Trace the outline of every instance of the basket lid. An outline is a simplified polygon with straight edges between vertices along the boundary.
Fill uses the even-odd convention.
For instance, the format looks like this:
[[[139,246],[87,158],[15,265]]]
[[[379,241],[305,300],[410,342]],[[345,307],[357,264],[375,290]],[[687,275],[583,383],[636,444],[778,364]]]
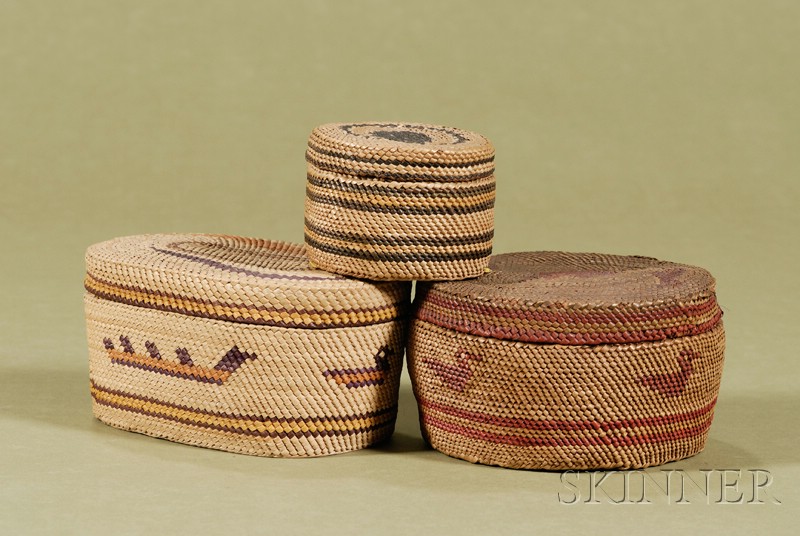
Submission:
[[[687,336],[709,331],[720,322],[722,314],[715,297],[715,281],[709,272],[701,268],[644,257],[581,253],[549,252],[526,252],[492,256],[490,272],[476,279],[454,282],[439,282],[420,286],[418,292],[416,318],[444,327],[473,335],[526,342],[584,345],[654,341]]]
[[[185,234],[159,234],[123,237],[92,245],[87,249],[85,289],[100,298],[138,306],[202,317],[242,323],[313,329],[333,328],[375,324],[393,320],[405,315],[410,289],[408,283],[388,282],[371,282],[353,279],[310,268],[302,245],[282,242],[223,235]]]
[[[489,140],[477,133],[450,127],[417,123],[367,122],[363,123],[331,123],[316,127],[310,134],[306,156],[308,165],[322,170],[356,177],[377,178],[405,181],[441,181],[450,182],[480,180],[490,177],[494,174],[494,149]]]

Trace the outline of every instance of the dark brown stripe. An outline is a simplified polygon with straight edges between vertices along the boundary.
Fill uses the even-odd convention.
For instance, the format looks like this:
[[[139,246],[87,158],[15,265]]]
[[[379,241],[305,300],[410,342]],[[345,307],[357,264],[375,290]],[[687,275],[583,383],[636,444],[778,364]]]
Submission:
[[[158,360],[163,359],[157,347],[154,342],[149,341],[144,342],[145,347],[149,354],[151,358]]]
[[[185,348],[176,348],[175,352],[178,359],[181,365],[188,366],[192,366],[194,365],[193,361],[190,356],[188,350]]]
[[[358,373],[334,375],[329,376],[334,379],[337,384],[344,385],[348,388],[356,388],[383,384],[385,380],[383,377],[378,377],[378,373],[373,372],[371,373]]]
[[[389,348],[384,346],[378,350],[374,358],[376,365],[372,367],[368,367],[344,369],[329,369],[324,371],[323,374],[326,378],[332,378],[339,384],[343,384],[348,388],[355,388],[374,385],[383,385],[386,373],[390,370],[390,363],[389,357],[395,353]]]
[[[401,173],[379,170],[361,170],[347,166],[340,166],[326,163],[315,159],[306,152],[306,159],[307,162],[321,170],[328,171],[354,177],[365,179],[387,179],[403,181],[465,182],[488,178],[494,175],[494,167],[486,171],[463,175],[440,175],[442,174]]]
[[[93,396],[93,400],[99,404],[121,410],[154,417],[193,426],[227,432],[262,437],[280,438],[354,435],[373,431],[394,424],[397,405],[374,412],[340,417],[317,417],[302,419],[293,419],[246,415],[240,415],[212,412],[174,404],[147,397],[104,388],[90,381],[93,388],[99,391],[119,396],[156,404],[187,412],[238,420],[280,424],[293,423],[312,423],[316,425],[328,422],[345,422],[355,420],[381,417],[385,416],[387,420],[366,427],[362,427],[345,430],[329,430],[290,432],[271,432],[254,430],[247,428],[224,426],[171,416],[155,411],[148,411],[126,405],[98,399]]]
[[[404,304],[400,303],[391,305],[398,309],[399,314],[387,319],[378,321],[348,321],[336,323],[311,323],[278,321],[261,318],[244,318],[239,316],[189,310],[178,306],[163,305],[147,301],[127,298],[123,296],[102,291],[92,288],[88,282],[83,285],[89,293],[103,299],[124,304],[169,312],[175,312],[195,317],[231,321],[244,324],[265,325],[280,327],[310,329],[323,329],[343,327],[355,327],[378,324],[397,320],[403,316]],[[136,286],[122,285],[106,281],[87,273],[87,277],[108,286],[161,298],[186,301],[212,307],[216,306],[234,309],[250,309],[268,313],[309,315],[320,314],[320,312],[291,309],[273,308],[253,305],[249,306],[229,304],[212,300],[205,300],[164,292],[157,291]],[[325,311],[325,314],[348,316],[353,314],[374,313],[390,307],[374,307],[359,309],[344,309],[332,311]]]
[[[106,349],[112,363],[178,378],[219,385],[223,385],[234,372],[247,360],[256,360],[258,356],[254,353],[243,352],[234,345],[223,357],[213,369],[195,365],[189,356],[188,351],[184,348],[177,348],[176,353],[180,361],[180,365],[163,360],[159,357],[155,358],[125,351],[121,352],[113,349]]]
[[[485,233],[452,237],[404,236],[390,237],[374,236],[323,229],[313,224],[306,218],[305,223],[306,229],[316,234],[327,238],[365,245],[396,246],[429,246],[433,247],[450,246],[458,246],[482,244],[492,241],[494,234],[493,229]]]
[[[307,188],[306,193],[307,198],[313,202],[365,212],[411,215],[469,215],[493,209],[495,202],[494,198],[474,205],[464,206],[432,206],[426,207],[404,206],[390,206],[349,200],[316,193]]]
[[[486,157],[473,160],[455,163],[427,162],[418,162],[406,160],[397,160],[385,159],[362,157],[350,154],[334,151],[329,149],[323,148],[309,140],[308,145],[314,152],[330,157],[349,161],[379,165],[436,168],[467,168],[492,163],[495,158],[494,156]]]
[[[369,412],[339,416],[324,416],[301,418],[272,417],[259,415],[237,414],[218,412],[179,405],[140,395],[104,387],[98,384],[90,378],[90,386],[97,390],[109,394],[134,399],[139,401],[156,403],[176,409],[188,411],[200,414],[232,419],[249,420],[256,422],[289,423],[301,423],[305,422],[318,423],[329,421],[334,422],[340,422],[377,417],[395,412],[398,409],[396,405]]]
[[[187,253],[160,248],[151,245],[152,249],[157,252],[203,264],[207,266],[234,273],[238,273],[264,279],[306,280],[315,281],[328,281],[336,279],[345,279],[344,277],[333,274],[329,274],[323,277],[311,276],[305,276],[271,273],[273,274],[267,274],[234,266],[214,260]],[[181,243],[170,243],[167,247],[178,247]]]
[[[374,431],[394,424],[394,419],[392,419],[369,426],[344,430],[324,430],[288,432],[252,430],[252,429],[221,425],[172,416],[156,411],[149,411],[121,404],[105,401],[101,401],[95,398],[96,403],[115,409],[157,418],[190,426],[249,436],[277,438],[317,437],[350,436]]]
[[[202,383],[207,383],[221,385],[228,379],[231,373],[221,374],[217,374],[221,377],[212,377],[205,373],[200,367],[195,367],[199,370],[195,373],[178,371],[169,369],[163,366],[141,362],[134,358],[126,358],[121,356],[127,354],[123,354],[119,356],[111,356],[110,359],[112,363],[138,369],[165,375],[176,378],[196,381]]]
[[[308,245],[318,250],[331,254],[373,261],[396,262],[447,262],[482,259],[491,255],[491,246],[474,251],[439,253],[428,253],[411,251],[406,253],[399,253],[372,251],[360,249],[345,248],[323,243],[318,241],[306,233],[305,240]]]
[[[426,200],[439,199],[466,199],[481,196],[495,192],[496,187],[494,182],[465,187],[443,189],[396,187],[377,185],[367,185],[360,182],[348,182],[315,176],[307,173],[307,179],[309,183],[316,187],[330,190],[368,195],[373,196],[377,194],[391,197],[408,198],[421,198]]]

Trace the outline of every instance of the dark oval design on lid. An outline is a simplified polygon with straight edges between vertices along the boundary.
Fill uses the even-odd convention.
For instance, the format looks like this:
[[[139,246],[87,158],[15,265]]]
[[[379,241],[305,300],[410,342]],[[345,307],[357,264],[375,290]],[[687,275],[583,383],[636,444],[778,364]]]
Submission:
[[[424,133],[407,130],[392,131],[380,130],[372,133],[373,136],[392,141],[417,144],[425,144],[430,143],[433,141],[431,137]]]

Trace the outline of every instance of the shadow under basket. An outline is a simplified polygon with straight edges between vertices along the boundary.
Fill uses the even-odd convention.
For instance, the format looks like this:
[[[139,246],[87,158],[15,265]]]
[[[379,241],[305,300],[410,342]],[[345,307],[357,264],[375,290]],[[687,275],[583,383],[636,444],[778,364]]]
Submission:
[[[662,464],[697,454],[706,444],[721,380],[724,348],[724,332],[711,274],[700,268],[639,257],[551,252],[500,254],[490,261],[491,272],[475,280],[419,285],[408,347],[409,369],[419,406],[423,435],[436,450],[468,461],[514,468],[560,470],[639,468]]]
[[[116,239],[91,246],[86,255],[85,304],[90,364],[90,386],[95,417],[112,426],[183,443],[260,456],[287,457],[321,456],[364,448],[391,437],[395,422],[410,288],[408,284],[361,282],[310,268],[301,245],[219,235],[143,235]]]

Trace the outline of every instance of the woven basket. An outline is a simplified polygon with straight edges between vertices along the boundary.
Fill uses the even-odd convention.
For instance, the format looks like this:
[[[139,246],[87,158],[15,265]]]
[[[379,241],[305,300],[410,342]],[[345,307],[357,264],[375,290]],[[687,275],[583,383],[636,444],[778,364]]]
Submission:
[[[701,451],[706,441],[721,380],[725,337],[711,275],[699,268],[640,257],[542,252],[493,256],[490,273],[471,281],[420,285],[408,348],[409,368],[419,406],[423,434],[433,447],[452,456],[475,462],[515,468],[548,469],[641,468],[688,457]]]
[[[310,269],[302,246],[229,236],[207,235],[149,235],[119,238],[88,248],[85,303],[90,361],[90,386],[95,417],[112,426],[184,443],[254,455],[284,457],[320,456],[363,448],[388,438],[394,429],[410,287],[403,283],[372,284]]]
[[[419,124],[361,123],[357,124],[327,124],[314,129],[307,144],[307,190],[305,210],[305,237],[310,260],[323,269],[342,274],[376,280],[456,280],[478,276],[486,269],[491,251],[494,226],[493,210],[495,196],[494,149],[488,140],[477,134],[453,128]]]

